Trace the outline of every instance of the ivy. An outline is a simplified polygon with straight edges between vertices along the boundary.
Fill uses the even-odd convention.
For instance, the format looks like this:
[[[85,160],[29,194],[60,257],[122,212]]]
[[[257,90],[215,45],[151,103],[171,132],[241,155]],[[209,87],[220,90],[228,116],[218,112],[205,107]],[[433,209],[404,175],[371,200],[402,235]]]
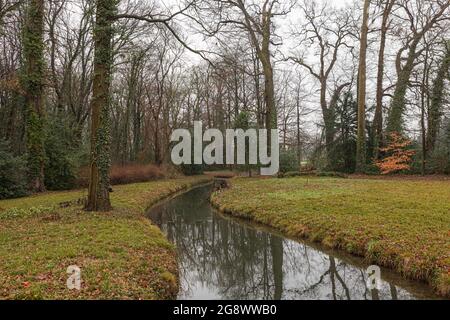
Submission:
[[[432,92],[431,100],[431,104],[429,112],[428,127],[429,128],[427,140],[428,148],[431,152],[434,148],[441,123],[441,119],[443,114],[443,107],[445,87],[445,81],[447,77],[450,67],[450,41],[448,41],[446,50],[446,54],[443,59],[434,82],[434,86]]]
[[[99,210],[105,211],[110,209],[109,188],[110,184],[109,173],[111,164],[110,145],[111,131],[110,108],[110,92],[113,55],[112,41],[114,37],[115,31],[113,26],[114,18],[117,12],[118,0],[98,0],[97,4],[96,21],[94,29],[95,54],[94,61],[94,87],[92,101],[92,119],[91,160],[94,170],[97,170],[98,176],[98,180],[95,173],[91,178],[88,203],[85,209],[95,211]]]
[[[44,0],[31,0],[28,5],[22,40],[23,44],[24,65],[21,76],[21,82],[25,97],[26,133],[28,158],[27,156],[28,168],[28,175],[32,191],[42,191],[45,189],[44,182],[43,170],[45,159],[44,141],[45,137],[45,124],[46,126],[44,106],[45,106],[44,97],[45,65],[44,58]]]

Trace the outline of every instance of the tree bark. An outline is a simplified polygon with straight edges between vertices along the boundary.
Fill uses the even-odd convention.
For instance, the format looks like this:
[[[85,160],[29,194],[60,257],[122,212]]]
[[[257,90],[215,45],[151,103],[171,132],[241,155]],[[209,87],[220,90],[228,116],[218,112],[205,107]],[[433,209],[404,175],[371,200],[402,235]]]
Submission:
[[[424,65],[423,76],[421,86],[421,124],[422,156],[422,160],[421,169],[423,177],[426,173],[427,151],[427,143],[426,136],[427,138],[426,117],[425,111],[426,109],[426,102],[428,79],[428,72],[429,74],[428,65],[428,50],[426,50]]]
[[[366,64],[367,52],[368,30],[368,24],[370,0],[364,0],[363,20],[361,30],[360,52],[358,80],[358,124],[357,143],[356,166],[356,171],[360,173],[364,172],[366,163]]]
[[[90,178],[88,200],[86,207],[86,211],[109,211],[111,207],[109,191],[110,185],[109,175],[110,163],[110,96],[111,74],[112,59],[113,19],[116,10],[117,0],[97,0],[96,9],[96,20],[94,33],[95,49],[93,94],[91,104],[91,159]]]
[[[277,129],[278,124],[277,123],[277,113],[275,104],[274,83],[273,73],[273,69],[269,61],[263,66],[265,78],[265,91],[266,115],[266,129],[268,130]],[[267,141],[270,143],[270,139]]]
[[[44,143],[45,129],[45,106],[44,93],[45,73],[44,50],[44,0],[32,0],[28,3],[27,14],[24,30],[23,48],[25,63],[25,71],[23,77],[23,83],[25,94],[26,122],[26,136],[27,142],[29,178],[30,188],[32,192],[41,192],[45,191],[44,175],[45,157]]]
[[[392,101],[388,119],[387,128],[388,133],[395,133],[393,132],[401,133],[403,130],[403,115],[406,105],[406,95],[410,80],[411,75],[414,67],[414,63],[416,59],[416,50],[419,43],[422,37],[417,37],[413,42],[410,47],[408,56],[407,61],[405,65],[400,71],[398,75],[398,79],[394,94]]]
[[[376,103],[376,107],[373,128],[374,126],[374,158],[379,159],[380,152],[379,150],[383,144],[383,103],[384,91],[383,87],[384,79],[384,60],[389,19],[390,14],[392,11],[395,0],[389,0],[384,9],[381,30],[381,36],[379,53],[378,58],[377,82]]]
[[[300,119],[301,115],[300,110],[300,100],[299,93],[297,93],[296,102],[296,109],[297,117],[296,121],[297,137],[297,154],[300,171],[302,170],[302,145],[301,136]]]
[[[444,94],[444,90],[445,88],[444,83],[447,76],[449,72],[450,66],[450,40],[447,44],[447,49],[446,54],[441,64],[435,79],[432,93],[430,110],[429,111],[428,124],[427,147],[427,152],[432,153],[435,147],[440,127],[443,112]]]

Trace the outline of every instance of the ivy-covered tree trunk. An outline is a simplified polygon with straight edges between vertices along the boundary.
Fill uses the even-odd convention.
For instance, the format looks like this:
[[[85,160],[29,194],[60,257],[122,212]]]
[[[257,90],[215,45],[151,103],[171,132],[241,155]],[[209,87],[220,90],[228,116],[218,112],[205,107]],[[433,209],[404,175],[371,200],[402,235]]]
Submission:
[[[414,63],[416,59],[416,50],[418,45],[421,38],[422,37],[418,38],[411,44],[406,62],[404,66],[400,71],[398,75],[398,80],[393,97],[389,114],[388,118],[387,129],[387,133],[401,133],[403,130],[403,116],[406,106],[406,95],[408,88],[410,80],[411,75],[414,67]]]
[[[45,112],[44,85],[45,79],[44,44],[43,36],[44,30],[44,0],[30,0],[27,9],[27,13],[23,33],[23,45],[24,67],[22,74],[22,84],[25,96],[26,136],[28,157],[27,161],[29,182],[29,187],[32,192],[41,192],[45,191],[44,176],[45,154],[44,146],[45,124]]]
[[[435,79],[431,99],[431,104],[429,112],[428,123],[427,148],[427,152],[432,152],[434,149],[439,131],[440,126],[443,112],[444,93],[445,87],[445,81],[449,73],[450,65],[450,41],[448,41],[446,54],[442,62]]]
[[[86,207],[86,211],[109,211],[111,207],[109,191],[110,185],[109,173],[110,167],[110,95],[112,56],[113,24],[117,6],[117,0],[97,0],[96,7],[96,20],[94,32],[95,49],[94,68],[93,94],[91,104],[91,153],[90,178],[88,200]]]

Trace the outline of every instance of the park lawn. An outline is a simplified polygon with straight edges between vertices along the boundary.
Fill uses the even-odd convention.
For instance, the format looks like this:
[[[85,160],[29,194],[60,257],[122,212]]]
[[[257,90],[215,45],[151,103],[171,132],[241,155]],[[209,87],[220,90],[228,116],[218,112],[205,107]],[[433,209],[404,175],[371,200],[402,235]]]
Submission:
[[[0,201],[0,299],[174,299],[178,292],[178,272],[174,247],[166,239],[159,229],[150,223],[143,214],[146,209],[164,198],[197,185],[209,182],[211,178],[203,177],[193,177],[120,186],[116,186],[111,196],[114,209],[108,213],[88,213],[83,211],[80,200],[84,195],[83,191],[54,192],[18,199]],[[67,269],[71,264],[81,268],[82,291],[67,290],[66,282],[68,278]]]
[[[440,295],[450,297],[450,181],[416,181],[315,178],[301,178],[283,179],[232,179],[231,188],[215,193],[212,198],[213,204],[223,212],[271,226],[291,237],[319,242],[328,247],[340,249],[366,258],[367,262],[395,269],[408,278],[427,281]]]

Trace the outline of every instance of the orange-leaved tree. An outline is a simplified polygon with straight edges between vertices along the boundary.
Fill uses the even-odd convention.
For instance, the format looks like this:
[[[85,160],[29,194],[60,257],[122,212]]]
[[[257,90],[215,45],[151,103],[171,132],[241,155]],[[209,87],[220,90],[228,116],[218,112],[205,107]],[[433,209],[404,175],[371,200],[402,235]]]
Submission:
[[[400,133],[394,132],[389,134],[389,143],[387,147],[386,147],[379,150],[387,156],[381,160],[374,163],[380,170],[383,175],[394,173],[401,171],[410,170],[411,166],[412,159],[416,152],[413,150],[409,149],[409,147],[412,143],[412,141],[404,137]]]

